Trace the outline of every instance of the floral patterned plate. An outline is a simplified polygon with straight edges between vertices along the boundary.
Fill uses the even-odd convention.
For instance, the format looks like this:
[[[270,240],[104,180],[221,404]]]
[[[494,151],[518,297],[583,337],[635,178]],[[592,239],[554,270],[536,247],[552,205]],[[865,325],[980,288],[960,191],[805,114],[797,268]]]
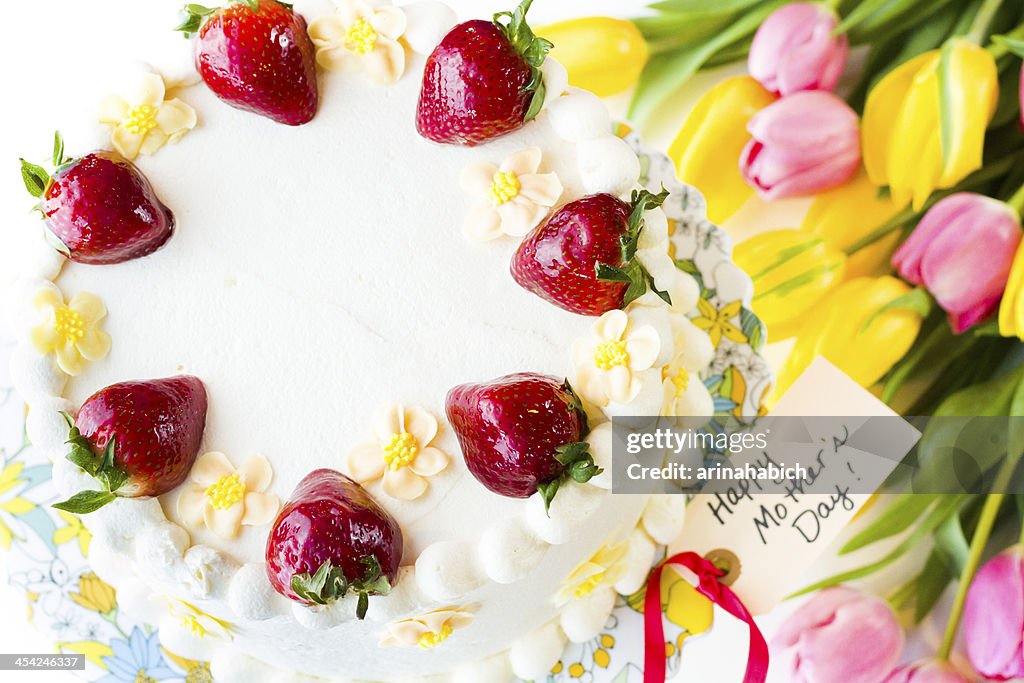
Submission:
[[[4,550],[10,581],[26,593],[31,623],[54,642],[56,652],[81,653],[88,659],[84,678],[105,683],[212,682],[208,664],[179,657],[161,647],[155,628],[135,622],[119,609],[115,591],[90,570],[88,559],[90,534],[76,517],[49,507],[58,495],[50,480],[51,464],[25,437],[25,406],[10,386],[9,378],[0,375],[0,547]],[[732,243],[729,237],[706,219],[704,198],[695,190],[676,181],[672,162],[663,154],[645,147],[628,127],[620,125],[618,133],[640,153],[643,183],[656,192],[664,186],[671,194],[664,207],[670,221],[676,265],[695,275],[703,292],[693,322],[709,334],[717,353],[704,381],[713,395],[718,419],[750,420],[762,413],[762,402],[773,381],[772,372],[760,354],[766,338],[764,326],[749,308],[753,289],[749,277],[731,262]],[[545,683],[638,683],[642,681],[643,597],[639,594],[622,597],[603,634],[586,643],[570,646]],[[713,606],[677,575],[666,571],[662,586],[663,606],[667,618],[666,645],[670,677],[679,670],[681,645],[686,638],[706,631],[712,626]],[[6,368],[14,342],[0,329],[0,368]]]

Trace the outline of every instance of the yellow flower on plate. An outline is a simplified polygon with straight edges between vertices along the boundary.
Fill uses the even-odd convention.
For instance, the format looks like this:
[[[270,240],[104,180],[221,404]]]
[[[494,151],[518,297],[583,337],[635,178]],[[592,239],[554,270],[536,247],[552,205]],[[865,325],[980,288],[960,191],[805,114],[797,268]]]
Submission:
[[[65,526],[59,528],[54,531],[53,540],[54,544],[61,545],[77,539],[83,557],[88,557],[88,551],[92,536],[82,521],[80,516],[60,510],[56,512],[65,523]]]
[[[457,630],[466,627],[473,621],[474,615],[466,609],[457,607],[447,607],[413,617],[394,622],[388,625],[379,643],[380,647],[394,647],[432,649],[442,644]]]
[[[59,368],[68,375],[75,376],[83,371],[87,361],[98,361],[108,355],[112,340],[101,328],[100,322],[107,316],[107,311],[102,301],[95,295],[83,292],[76,295],[67,304],[59,291],[52,287],[39,290],[33,301],[34,307],[44,315],[45,320],[31,331],[30,340],[34,348],[42,355],[54,354]]]
[[[593,325],[592,334],[576,341],[572,349],[572,359],[576,374],[575,388],[583,398],[600,407],[606,406],[610,402],[629,403],[641,392],[641,373],[652,368],[661,350],[661,338],[652,325],[635,324],[625,311],[616,309],[605,313]]]
[[[449,456],[431,444],[438,433],[438,420],[423,408],[395,405],[382,410],[374,416],[371,425],[375,440],[356,447],[348,455],[345,463],[347,472],[358,482],[365,483],[381,479],[383,490],[392,497],[404,500],[412,500],[422,495],[428,488],[427,478],[444,470],[449,465]]]
[[[407,16],[402,9],[388,5],[378,6],[362,0],[337,0],[337,13],[316,19],[309,27],[309,34],[316,48],[317,61],[324,68],[337,71],[363,71],[372,82],[383,85],[395,82],[404,73],[406,62],[404,46],[399,42],[408,27]]]
[[[110,614],[117,608],[116,595],[115,589],[101,579],[94,572],[86,572],[79,577],[79,584],[78,591],[69,594],[73,601],[84,608],[98,613],[105,616]]]
[[[1024,242],[1017,250],[1001,303],[998,315],[999,333],[1005,337],[1016,337],[1024,341]]]
[[[473,240],[486,241],[505,235],[520,237],[525,235],[542,221],[561,196],[564,187],[555,173],[538,173],[542,160],[542,151],[537,148],[527,148],[508,157],[498,167],[485,163],[474,163],[466,167],[460,178],[462,189],[479,201],[468,214],[463,232]]]
[[[206,527],[222,538],[229,539],[236,537],[242,525],[257,526],[271,523],[280,508],[280,499],[276,495],[266,492],[273,477],[272,467],[263,455],[252,456],[240,467],[236,469],[224,454],[219,452],[210,452],[198,457],[190,473],[191,484],[182,491],[177,500],[177,515],[187,527]]]
[[[584,598],[599,588],[613,586],[625,569],[624,559],[628,549],[628,543],[605,544],[589,559],[580,564],[567,576],[555,598],[556,605],[562,606],[573,600]]]
[[[707,333],[714,347],[718,347],[723,337],[739,344],[746,344],[748,340],[740,328],[731,321],[739,315],[742,308],[742,302],[738,300],[727,303],[721,309],[717,309],[705,299],[701,297],[698,301],[698,316],[692,320],[694,325]]]
[[[27,481],[21,477],[25,464],[21,462],[10,462],[0,473],[0,494],[4,494]],[[0,502],[0,510],[13,516],[22,515],[36,508],[34,503],[19,495],[15,495]],[[14,532],[0,516],[0,548],[9,549],[15,536]]]
[[[166,144],[175,142],[195,127],[197,120],[195,110],[178,98],[166,99],[166,86],[159,74],[147,73],[141,76],[134,92],[125,97],[114,95],[107,96],[101,101],[99,118],[100,122],[111,127],[111,143],[115,150],[129,160],[134,160],[139,154],[152,155]]]

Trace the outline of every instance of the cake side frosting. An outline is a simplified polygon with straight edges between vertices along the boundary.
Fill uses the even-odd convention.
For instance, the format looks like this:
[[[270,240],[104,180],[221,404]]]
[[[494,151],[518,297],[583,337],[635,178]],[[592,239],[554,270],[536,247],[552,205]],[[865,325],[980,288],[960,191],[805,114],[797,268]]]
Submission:
[[[113,341],[111,354],[66,384],[51,362],[25,347],[16,354],[14,377],[30,404],[32,440],[53,450],[56,476],[69,493],[89,485],[62,455],[67,430],[56,411],[73,409],[98,388],[128,378],[190,373],[204,377],[212,402],[202,451],[222,451],[235,467],[262,453],[273,470],[265,493],[284,499],[304,474],[319,466],[343,469],[347,453],[372,437],[373,415],[393,404],[421,408],[443,423],[433,444],[451,459],[415,500],[399,500],[374,482],[367,487],[402,525],[407,541],[403,574],[391,596],[372,598],[368,622],[356,622],[346,601],[313,611],[270,592],[262,566],[266,526],[241,527],[239,537],[225,540],[211,528],[180,524],[178,490],[157,500],[121,500],[87,518],[97,540],[94,558],[123,592],[156,590],[176,598],[170,614],[160,605],[164,636],[197,656],[211,657],[228,681],[246,675],[239,651],[289,672],[381,679],[450,671],[474,659],[512,649],[510,656],[464,669],[461,680],[486,680],[510,660],[520,676],[540,675],[557,640],[586,638],[605,623],[616,589],[627,593],[641,584],[658,542],[667,542],[681,523],[681,499],[666,503],[606,494],[606,480],[566,486],[547,515],[538,496],[522,502],[491,495],[468,476],[456,442],[443,420],[444,393],[455,384],[523,370],[575,376],[569,349],[592,337],[593,319],[568,314],[516,287],[507,270],[514,241],[472,243],[460,233],[473,201],[459,185],[467,165],[499,163],[527,149],[540,150],[540,173],[556,175],[563,190],[558,205],[597,191],[626,196],[638,180],[636,156],[612,134],[606,110],[592,96],[557,85],[562,76],[551,61],[547,109],[521,130],[472,150],[432,145],[417,136],[410,122],[420,61],[412,57],[409,76],[384,89],[354,74],[321,74],[323,100],[316,120],[292,130],[223,106],[199,85],[175,93],[197,111],[199,123],[182,141],[138,162],[179,218],[175,234],[166,247],[146,259],[101,268],[46,261],[36,274],[55,279],[63,293],[96,292],[111,312],[101,324]],[[689,285],[681,283],[671,309],[650,293],[630,308],[627,319],[656,331],[660,350],[637,374],[638,395],[606,404],[606,414],[657,414],[663,407],[667,368],[682,349],[692,347],[689,371],[697,373],[711,346],[685,322]],[[437,647],[379,650],[381,638],[396,640],[426,624],[448,633]],[[14,318],[23,331],[39,323],[23,294],[47,288],[39,279],[16,287]],[[595,558],[615,558],[606,576],[566,591],[582,565]],[[610,457],[610,434],[600,426],[592,444],[596,459]],[[665,229],[663,213],[647,211],[653,236]],[[322,3],[298,4],[311,19],[324,11]],[[660,239],[640,246],[657,252]]]

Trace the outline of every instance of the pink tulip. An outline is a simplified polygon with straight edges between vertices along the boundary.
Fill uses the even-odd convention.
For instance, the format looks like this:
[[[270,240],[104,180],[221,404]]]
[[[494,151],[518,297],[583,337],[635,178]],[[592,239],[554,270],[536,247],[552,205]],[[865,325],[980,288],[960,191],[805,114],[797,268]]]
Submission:
[[[772,679],[789,683],[879,683],[896,665],[904,645],[904,635],[891,608],[882,600],[845,587],[824,589],[793,613],[782,625],[770,643]]]
[[[939,660],[926,660],[900,667],[892,672],[882,683],[967,683],[969,682],[946,662]]]
[[[766,89],[775,94],[788,95],[805,90],[832,90],[842,74],[848,53],[848,42],[845,35],[832,35],[839,21],[836,14],[825,6],[809,3],[793,3],[784,6],[774,12],[762,23],[753,40],[749,53],[748,64],[749,72]]]
[[[745,181],[767,200],[811,194],[843,184],[856,173],[860,160],[860,142],[857,115],[844,101],[830,93],[819,91],[803,91],[779,100],[758,112],[749,122],[747,128],[752,137],[741,154],[740,169]]]
[[[984,565],[975,577],[968,592],[963,621],[967,655],[973,667],[980,673],[990,679],[1003,681],[1024,676],[1024,546],[1018,545],[997,556]]]
[[[960,333],[990,315],[997,308],[1007,282],[1017,247],[1021,239],[1021,221],[1015,210],[1003,202],[975,193],[958,193],[940,200],[922,218],[913,232],[893,256],[892,263],[903,278],[916,285],[923,285],[949,315],[950,325],[956,333]]]

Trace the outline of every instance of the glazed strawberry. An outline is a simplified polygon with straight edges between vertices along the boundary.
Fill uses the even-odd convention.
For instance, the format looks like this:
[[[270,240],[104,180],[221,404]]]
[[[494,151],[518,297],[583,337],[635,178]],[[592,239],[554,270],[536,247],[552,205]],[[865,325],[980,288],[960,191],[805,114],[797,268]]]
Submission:
[[[587,419],[578,398],[567,383],[552,377],[530,373],[520,373],[479,384],[465,384],[451,389],[446,398],[447,417],[457,436],[469,471],[489,490],[507,497],[526,498],[539,491],[548,505],[566,477],[583,483],[601,472],[588,452],[588,444],[582,440],[587,431]]]
[[[305,476],[280,512],[270,532],[266,547],[266,558],[268,577],[275,590],[286,597],[308,605],[327,605],[352,592],[358,596],[356,615],[361,619],[366,615],[369,595],[386,595],[395,582],[403,552],[403,536],[399,525],[360,485],[335,470],[319,469]]]
[[[307,33],[306,21],[287,4],[273,0],[242,0],[220,8],[207,8],[192,4],[186,6],[187,19],[177,28],[189,35],[198,32],[195,48],[196,67],[206,84],[218,97],[234,107],[259,114],[286,125],[299,125],[309,122],[317,113],[318,101],[314,46]]]
[[[173,490],[185,480],[198,454],[204,430],[207,410],[207,395],[203,383],[195,376],[179,376],[165,379],[119,383],[102,389],[85,401],[74,420],[65,414],[70,430],[68,443],[71,447],[68,459],[98,480],[104,486],[102,491],[82,491],[54,507],[78,514],[93,512],[118,497],[135,497],[158,496]]]
[[[436,142],[472,146],[515,130],[538,114],[545,99],[545,88],[540,68],[553,44],[535,36],[526,21],[526,14],[533,0],[523,0],[516,11],[496,14],[493,22],[481,20],[466,22],[452,29],[427,59],[417,111],[417,129],[421,136]]]
[[[639,237],[644,226],[644,212],[660,206],[667,196],[666,191],[656,196],[646,191],[637,191],[629,204],[609,194],[592,195],[567,204],[526,236],[513,256],[511,270],[514,279],[523,288],[566,310],[583,315],[598,316],[610,310],[624,307],[651,288],[670,304],[668,294],[654,289],[651,277],[636,257]]]
[[[78,159],[64,159],[63,142],[57,133],[53,160],[56,170],[51,178],[42,167],[21,160],[23,180],[29,193],[41,200],[37,207],[42,214],[49,230],[59,243],[57,248],[73,261],[85,264],[116,264],[149,255],[164,245],[172,235],[175,223],[173,214],[157,197],[149,181],[136,166],[115,152],[97,151]]]

